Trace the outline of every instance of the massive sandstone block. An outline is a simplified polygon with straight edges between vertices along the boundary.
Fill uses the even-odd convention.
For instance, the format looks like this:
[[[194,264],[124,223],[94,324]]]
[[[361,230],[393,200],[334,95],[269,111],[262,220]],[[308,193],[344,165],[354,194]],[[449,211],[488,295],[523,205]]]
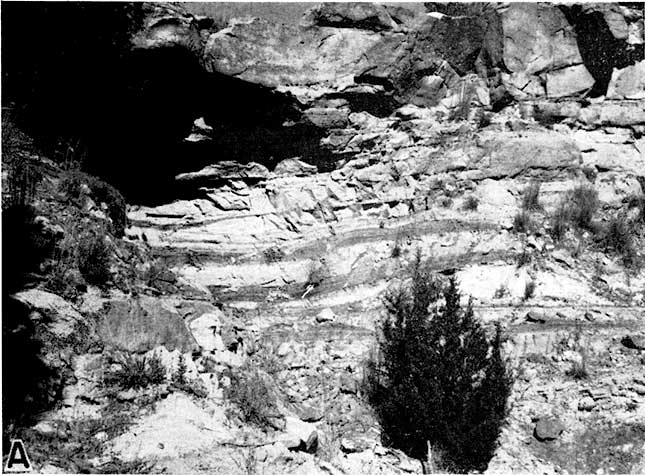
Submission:
[[[364,29],[374,31],[390,30],[395,29],[397,25],[388,12],[387,8],[382,5],[371,3],[322,3],[311,8],[304,16],[301,23],[304,26],[329,26],[339,28],[347,28]]]
[[[582,93],[590,89],[594,85],[595,81],[587,69],[583,64],[579,64],[547,73],[546,76],[546,88],[547,96],[551,98],[557,98],[571,96],[578,93]]]
[[[552,132],[527,132],[520,134],[513,132],[496,133],[497,134],[482,144],[484,154],[478,165],[483,178],[493,178],[514,177],[530,170],[546,175],[552,175],[578,168],[581,162],[581,154],[573,141],[559,134]]]
[[[645,60],[636,64],[620,69],[614,69],[608,88],[607,97],[611,99],[645,99]]]
[[[556,7],[552,5],[538,4],[516,3],[509,6],[507,10],[502,13],[502,22],[504,34],[504,62],[510,71],[518,73],[536,74],[582,63],[582,59],[578,47],[575,33],[562,12]]]
[[[211,35],[205,47],[204,56],[205,67],[210,72],[217,72],[236,77],[247,81],[272,87],[284,85],[305,85],[343,82],[343,78],[349,78],[349,82],[366,67],[365,53],[380,40],[380,35],[371,31],[342,28],[318,28],[306,29],[288,25],[271,23],[260,19],[254,19],[248,22],[235,22],[232,26]]]

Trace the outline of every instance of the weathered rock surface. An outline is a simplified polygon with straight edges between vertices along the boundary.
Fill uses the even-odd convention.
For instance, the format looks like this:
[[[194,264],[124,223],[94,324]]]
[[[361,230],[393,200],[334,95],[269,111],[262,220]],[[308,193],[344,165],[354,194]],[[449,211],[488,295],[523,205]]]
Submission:
[[[224,161],[209,166],[199,171],[179,174],[176,178],[178,182],[189,182],[201,184],[217,183],[223,180],[261,180],[266,179],[269,175],[268,169],[262,165],[257,163],[251,163],[244,165],[236,162]]]
[[[170,350],[178,349],[183,352],[195,349],[195,341],[185,325],[182,317],[177,309],[172,305],[158,298],[146,297],[141,297],[137,299],[111,300],[105,305],[99,329],[100,338],[108,345],[132,352],[146,352],[162,344]]]
[[[387,8],[381,5],[370,3],[348,3],[344,4],[330,3],[323,3],[311,8],[302,19],[301,24],[306,27],[314,26],[363,29],[374,31],[390,30],[395,28],[396,24],[390,15]]]
[[[71,304],[58,295],[38,289],[31,289],[15,294],[14,298],[18,301],[26,305],[31,313],[30,318],[40,323],[56,338],[64,339],[72,335],[81,326],[86,325],[85,319],[82,316]]]
[[[614,69],[606,96],[610,99],[641,99],[645,98],[645,60],[634,65],[625,67],[624,69]]]
[[[582,93],[591,89],[595,81],[585,66],[581,64],[546,73],[546,89],[547,95],[551,98],[559,98],[573,95],[577,93]]]
[[[534,433],[536,438],[541,441],[548,441],[557,439],[564,430],[565,428],[561,422],[557,418],[551,417],[543,417],[538,420],[536,424]]]
[[[565,16],[554,4],[535,4],[526,5],[512,4],[502,14],[502,22],[504,33],[504,63],[513,73],[538,74],[581,64],[582,60],[578,47],[575,33],[567,21]]]
[[[378,423],[365,405],[360,382],[365,358],[373,348],[385,290],[401,281],[418,248],[432,270],[456,277],[464,296],[487,327],[499,322],[509,336],[504,349],[517,373],[510,413],[489,472],[575,472],[570,456],[590,440],[609,435],[595,447],[608,453],[584,469],[609,471],[610,463],[627,472],[636,466],[645,395],[641,369],[645,273],[626,269],[620,257],[598,247],[589,230],[567,232],[560,242],[551,238],[551,215],[572,188],[584,183],[598,189],[600,205],[595,224],[601,225],[643,191],[645,114],[635,65],[616,71],[607,97],[576,99],[594,85],[597,71],[590,67],[564,9],[551,5],[464,6],[440,4],[407,8],[368,4],[327,4],[313,8],[300,24],[281,25],[260,19],[235,20],[216,32],[187,15],[172,21],[163,10],[138,39],[140,49],[175,45],[195,52],[213,77],[227,77],[262,97],[279,97],[293,115],[286,119],[259,100],[253,114],[276,129],[307,125],[311,141],[263,161],[242,151],[236,159],[204,149],[199,160],[181,162],[174,174],[182,194],[172,203],[131,207],[129,237],[144,240],[178,275],[177,295],[154,299],[109,298],[100,327],[106,344],[160,357],[168,380],[154,392],[123,390],[115,395],[125,405],[150,395],[160,398],[128,431],[110,442],[111,453],[127,460],[154,459],[171,472],[207,471],[232,474],[241,463],[273,473],[358,473],[422,472],[421,464],[383,446]],[[226,414],[225,394],[233,372],[240,370],[249,362],[281,401],[266,433]],[[65,393],[66,410],[98,402],[96,360],[91,353],[72,361],[77,384]],[[588,10],[604,20],[616,41],[629,41],[639,20],[627,10],[613,6]],[[200,110],[192,130],[195,147],[219,140],[229,121]],[[534,229],[514,233],[514,221],[532,180],[540,181],[539,208],[529,212]],[[61,315],[61,336],[77,321],[76,309],[30,294],[30,300]],[[171,381],[183,362],[185,376],[201,390]],[[263,149],[271,134],[249,134],[250,142]],[[625,451],[611,441],[618,433],[632,449]],[[592,376],[578,380],[575,369],[583,366]],[[293,145],[280,134],[275,142],[285,147]]]

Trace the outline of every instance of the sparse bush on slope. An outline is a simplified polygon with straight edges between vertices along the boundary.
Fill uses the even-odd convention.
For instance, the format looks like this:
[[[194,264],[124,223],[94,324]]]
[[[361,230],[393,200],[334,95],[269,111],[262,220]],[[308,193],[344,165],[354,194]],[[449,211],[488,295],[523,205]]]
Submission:
[[[569,218],[573,224],[582,229],[591,229],[592,220],[595,213],[599,206],[598,193],[592,186],[584,185],[580,185],[573,189],[568,197],[569,205]]]
[[[84,204],[82,200],[85,194],[84,189],[86,187],[88,194],[97,204],[104,203],[107,207],[106,214],[110,219],[111,223],[112,233],[117,237],[123,236],[127,223],[127,212],[125,199],[117,189],[105,182],[91,175],[77,170],[65,172],[59,184],[59,189],[66,197],[82,207]]]
[[[366,368],[366,389],[368,397],[380,420],[384,441],[403,450],[410,455],[422,459],[426,458],[428,443],[441,457],[443,468],[460,472],[485,469],[494,452],[499,434],[506,415],[507,399],[510,393],[512,382],[501,354],[501,334],[500,329],[492,340],[488,340],[481,325],[475,317],[470,303],[465,309],[460,306],[460,293],[454,280],[444,287],[429,273],[423,270],[418,257],[410,286],[388,292],[384,300],[388,317],[382,322],[378,353],[368,361]]]
[[[531,280],[530,280],[526,282],[524,291],[523,300],[526,301],[530,299],[534,296],[536,287],[536,285],[535,281]]]
[[[560,241],[565,235],[567,231],[568,227],[569,212],[565,199],[559,203],[550,218],[550,233],[552,238],[556,241]]]
[[[106,284],[110,277],[110,272],[109,265],[111,252],[106,242],[105,235],[101,230],[91,230],[81,234],[77,244],[77,262],[79,270],[81,274],[89,284],[101,286]]]
[[[529,185],[524,191],[522,198],[522,209],[526,211],[536,210],[540,210],[541,206],[539,202],[539,195],[541,184],[539,181],[532,181]]]
[[[522,210],[514,216],[513,225],[513,231],[517,233],[527,233],[531,231],[534,225],[530,215],[526,210]]]
[[[592,186],[586,185],[579,185],[565,195],[555,209],[551,217],[551,236],[557,241],[563,238],[570,225],[582,230],[592,230],[593,220],[595,214],[600,204],[597,191]]]
[[[271,419],[279,414],[276,407],[276,397],[271,388],[265,374],[247,364],[236,370],[231,372],[230,378],[231,380],[230,384],[225,390],[224,394],[226,398],[236,406],[239,411],[239,415],[244,422],[258,426],[260,428],[265,429],[271,426]]]
[[[611,217],[606,227],[600,231],[600,240],[605,249],[616,253],[622,256],[625,266],[633,266],[636,262],[637,254],[634,242],[634,232],[633,225],[628,221],[624,215]]]
[[[477,210],[479,205],[479,201],[475,196],[471,195],[465,199],[464,204],[463,206],[466,211],[475,211]]]
[[[166,379],[165,370],[158,356],[155,355],[148,357],[131,354],[123,356],[119,369],[110,373],[106,376],[107,383],[125,389],[137,389],[163,383]]]

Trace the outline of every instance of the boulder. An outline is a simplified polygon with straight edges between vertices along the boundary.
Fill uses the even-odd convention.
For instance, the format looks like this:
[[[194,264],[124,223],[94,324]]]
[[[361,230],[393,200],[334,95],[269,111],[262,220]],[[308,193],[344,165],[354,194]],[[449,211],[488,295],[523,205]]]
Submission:
[[[645,99],[645,60],[638,63],[626,67],[622,69],[614,69],[612,75],[607,91],[607,99]]]
[[[590,411],[596,407],[597,403],[591,397],[587,396],[586,396],[579,400],[578,405],[578,410],[583,411]]]
[[[351,375],[346,373],[342,373],[339,379],[339,388],[342,393],[351,394],[356,394],[358,390],[358,385],[356,379]]]
[[[342,128],[346,126],[348,122],[348,110],[342,109],[323,107],[313,107],[306,110],[304,115],[315,125],[325,129],[338,128]]]
[[[301,21],[301,25],[307,27],[317,26],[322,27],[349,28],[377,31],[390,30],[395,29],[397,25],[391,17],[386,7],[382,5],[371,3],[330,3],[317,4],[306,13]]]
[[[203,58],[206,70],[236,77],[245,81],[272,87],[287,85],[296,86],[329,83],[337,83],[343,78],[351,79],[367,67],[365,54],[381,39],[380,35],[371,31],[346,28],[303,28],[290,25],[273,23],[257,18],[246,22],[236,21],[230,27],[211,34],[206,44]]]
[[[192,320],[188,325],[190,330],[198,345],[205,351],[225,351],[226,349],[222,340],[221,336],[222,320],[224,316],[222,312],[218,310],[217,311],[206,313]]]
[[[593,77],[584,65],[580,64],[548,72],[546,75],[546,88],[547,96],[551,98],[558,98],[570,96],[584,92],[592,88],[595,82]]]
[[[336,316],[333,311],[329,308],[324,308],[326,309],[321,310],[319,314],[316,317],[316,321],[319,323],[327,322],[332,321],[336,318]]]
[[[196,18],[186,12],[182,9],[170,4],[145,4],[146,14],[143,27],[131,40],[134,48],[150,49],[180,47],[187,49],[197,55],[201,55],[203,47],[199,26]]]
[[[519,72],[510,74],[506,73],[501,74],[502,83],[510,95],[518,100],[523,100],[529,98],[535,98],[544,96],[546,92],[541,79],[537,76],[530,75],[525,72]]]
[[[522,72],[532,75],[580,64],[582,60],[573,29],[557,6],[552,4],[524,3],[514,3],[501,13],[504,43],[504,63],[511,72]]]
[[[536,323],[542,323],[540,324],[546,323],[547,319],[545,315],[541,313],[531,310],[526,315],[526,320],[527,322]]]
[[[514,177],[530,170],[535,170],[542,174],[554,174],[575,169],[580,166],[581,158],[580,152],[573,141],[563,135],[551,132],[527,132],[520,134],[513,132],[498,132],[490,139],[483,143],[484,155],[479,161],[478,168],[484,178]]]
[[[96,340],[92,328],[70,303],[58,296],[38,289],[29,289],[3,299],[3,378],[7,385],[3,395],[3,419],[6,425],[21,420],[26,416],[32,417],[51,408],[65,397],[66,386],[75,378],[72,363],[77,354],[92,350],[100,350],[100,346],[95,344]]]
[[[167,204],[158,206],[153,209],[147,210],[145,212],[146,217],[157,218],[161,218],[180,219],[186,217],[193,217],[199,214],[199,209],[195,206],[194,202],[182,200]]]
[[[626,40],[629,35],[629,27],[620,5],[608,3],[590,3],[586,4],[582,4],[582,11],[588,14],[595,12],[601,13],[610,31],[615,39],[620,40]]]
[[[641,16],[634,21],[628,24],[629,35],[628,33],[627,43],[631,45],[643,45],[645,37],[645,19]]]
[[[18,293],[13,296],[16,300],[26,305],[32,313],[30,318],[44,325],[49,333],[56,338],[67,338],[77,331],[79,324],[85,325],[84,318],[71,304],[59,296],[39,289],[30,289]]]
[[[278,437],[278,441],[282,442],[289,450],[300,451],[311,453],[315,453],[318,445],[318,435],[315,425],[305,422],[295,417],[287,416],[285,419],[284,433]]]
[[[362,76],[378,83],[385,82],[395,90],[400,103],[408,102],[422,106],[433,106],[447,94],[447,89],[457,93],[461,86],[459,77],[471,73],[479,72],[486,76],[488,69],[501,65],[502,57],[501,23],[498,15],[494,10],[486,11],[479,15],[470,15],[451,16],[436,12],[428,14],[415,22],[414,29],[401,39],[393,35],[385,36],[366,53],[369,64]]]
[[[298,176],[308,176],[317,173],[318,170],[316,166],[304,162],[295,158],[290,158],[282,161],[277,164],[273,172],[277,175]]]
[[[535,426],[534,433],[535,438],[540,441],[549,441],[557,439],[564,430],[565,428],[561,421],[555,417],[543,417],[538,420]]]
[[[174,178],[180,182],[202,184],[216,184],[226,180],[258,181],[267,179],[270,175],[269,170],[263,165],[253,162],[247,164],[243,164],[233,161],[223,161],[206,167],[199,171],[179,174]]]
[[[626,348],[640,350],[645,350],[645,337],[640,335],[627,335],[621,339],[621,342]]]
[[[158,346],[164,346],[171,351],[177,349],[183,352],[192,351],[198,348],[193,337],[184,323],[183,318],[174,307],[162,299],[149,297],[138,297],[140,298],[118,299],[112,300],[106,303],[103,309],[98,332],[102,340],[107,345],[131,352],[145,352],[153,349]]]
[[[423,69],[427,64],[426,59],[431,58],[438,58],[445,61],[456,71],[461,75],[475,71],[478,57],[481,61],[480,52],[484,51],[490,62],[490,66],[496,66],[502,59],[502,48],[501,23],[497,12],[490,10],[474,15],[466,15],[450,16],[439,13],[431,13],[427,15],[423,22],[415,26],[416,32],[414,38],[412,56],[415,62],[421,60],[418,69]]]
[[[210,192],[206,194],[211,201],[220,209],[224,211],[235,211],[250,210],[250,202],[248,198],[249,197],[241,196],[235,193],[224,191],[219,191],[215,192]]]

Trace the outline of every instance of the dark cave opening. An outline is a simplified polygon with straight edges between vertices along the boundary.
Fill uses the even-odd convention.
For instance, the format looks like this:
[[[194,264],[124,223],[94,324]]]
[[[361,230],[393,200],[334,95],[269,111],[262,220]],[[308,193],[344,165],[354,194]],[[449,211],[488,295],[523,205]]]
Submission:
[[[290,96],[278,93],[268,88],[223,75],[206,73],[192,54],[181,47],[134,51],[126,63],[125,74],[127,85],[104,120],[99,134],[93,137],[94,152],[89,171],[102,177],[119,188],[130,203],[151,204],[167,202],[179,197],[186,198],[194,197],[198,191],[187,189],[175,182],[174,178],[178,173],[195,171],[219,161],[234,160],[243,163],[258,162],[272,169],[281,159],[299,157],[324,169],[332,169],[336,158],[319,144],[325,132],[304,118],[299,103]],[[195,143],[183,141],[190,133],[194,120],[201,116],[212,129],[209,142]]]
[[[298,157],[325,170],[332,170],[338,157],[320,145],[320,140],[326,133],[303,116],[301,104],[292,96],[229,76],[206,73],[195,53],[179,46],[133,50],[128,38],[140,26],[132,19],[140,13],[136,5],[99,3],[95,5],[17,2],[2,9],[2,104],[11,108],[16,124],[33,138],[42,154],[61,163],[72,158],[86,171],[104,179],[118,188],[131,204],[155,204],[173,201],[183,192],[173,179],[178,173],[194,171],[221,160],[262,163],[271,169],[282,159]],[[190,134],[194,120],[201,117],[213,128],[210,141],[197,145],[183,140]],[[25,27],[24,18],[30,18],[29,28]]]
[[[615,38],[606,22],[602,13],[597,11],[585,12],[579,4],[570,6],[560,6],[568,21],[574,28],[577,38],[578,47],[584,64],[595,80],[594,88],[589,92],[590,98],[606,95],[614,67],[620,69],[641,61],[645,58],[643,45],[628,45],[626,41]]]

